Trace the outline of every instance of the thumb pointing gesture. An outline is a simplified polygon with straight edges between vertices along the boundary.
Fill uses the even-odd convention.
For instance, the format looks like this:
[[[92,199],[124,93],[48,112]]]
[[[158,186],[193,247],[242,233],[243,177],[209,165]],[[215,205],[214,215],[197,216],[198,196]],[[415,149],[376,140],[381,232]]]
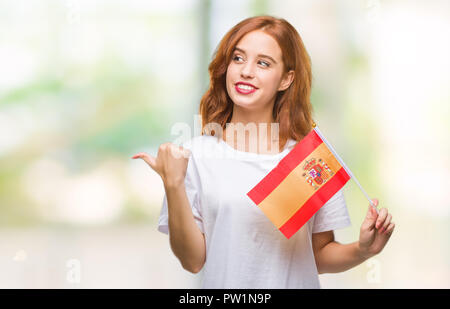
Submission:
[[[151,168],[155,170],[156,164],[156,159],[152,156],[146,153],[142,152],[140,152],[132,157],[132,159],[137,159],[139,158],[144,160]]]
[[[142,159],[156,172],[160,175],[165,185],[172,186],[178,186],[184,183],[188,163],[191,152],[187,148],[170,143],[165,143],[160,145],[157,156],[154,157],[144,152],[141,152],[133,156],[132,159],[136,159],[138,158]]]

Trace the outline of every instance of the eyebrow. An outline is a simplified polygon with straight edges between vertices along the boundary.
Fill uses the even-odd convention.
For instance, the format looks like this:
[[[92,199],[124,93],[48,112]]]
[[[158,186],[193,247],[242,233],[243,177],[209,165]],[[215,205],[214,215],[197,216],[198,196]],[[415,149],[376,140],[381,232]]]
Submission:
[[[274,62],[276,64],[277,62],[271,57],[267,55],[261,54],[256,55],[259,57],[267,58]],[[242,49],[238,47],[236,47],[235,46],[234,51],[239,51],[245,54],[247,53]]]

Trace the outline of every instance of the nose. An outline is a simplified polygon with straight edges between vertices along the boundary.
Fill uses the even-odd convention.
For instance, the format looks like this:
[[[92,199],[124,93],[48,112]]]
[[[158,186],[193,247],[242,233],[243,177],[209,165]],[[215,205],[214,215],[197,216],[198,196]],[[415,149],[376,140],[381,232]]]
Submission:
[[[247,62],[242,66],[241,75],[242,77],[249,78],[253,78],[254,76],[254,68],[251,62]]]

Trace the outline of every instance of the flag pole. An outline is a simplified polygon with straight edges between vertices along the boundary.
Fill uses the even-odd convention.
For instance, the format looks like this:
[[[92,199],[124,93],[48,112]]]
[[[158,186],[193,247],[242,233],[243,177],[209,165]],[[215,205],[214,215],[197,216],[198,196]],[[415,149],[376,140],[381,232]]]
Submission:
[[[370,198],[357,179],[338,154],[337,153],[331,145],[326,139],[321,132],[315,122],[314,123],[313,121],[312,126],[315,131],[320,137],[322,139],[329,149],[334,155],[339,162],[345,170],[356,183],[369,202],[370,205],[375,209],[378,214],[379,212],[378,210]]]

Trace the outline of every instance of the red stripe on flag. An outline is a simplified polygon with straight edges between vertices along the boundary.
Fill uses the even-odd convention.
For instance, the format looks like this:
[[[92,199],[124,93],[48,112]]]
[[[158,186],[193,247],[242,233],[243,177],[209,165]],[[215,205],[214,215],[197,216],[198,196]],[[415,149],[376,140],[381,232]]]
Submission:
[[[318,211],[321,207],[343,187],[350,178],[344,168],[340,168],[338,172],[311,197],[307,201],[284,225],[280,227],[280,231],[289,239],[293,235]]]
[[[255,204],[259,205],[288,175],[295,168],[315,149],[323,142],[314,129],[311,132],[299,142],[297,144],[278,164],[274,169],[270,172],[251,190],[246,194],[253,200]]]

